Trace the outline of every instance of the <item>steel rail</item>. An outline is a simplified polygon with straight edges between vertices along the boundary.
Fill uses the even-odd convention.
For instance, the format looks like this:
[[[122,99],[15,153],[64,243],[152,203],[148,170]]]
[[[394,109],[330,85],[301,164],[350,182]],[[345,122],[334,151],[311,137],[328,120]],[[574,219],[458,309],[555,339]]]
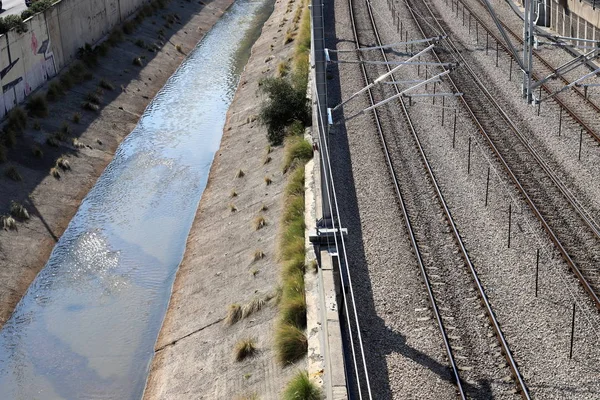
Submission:
[[[466,396],[458,370],[458,369],[440,311],[433,292],[432,285],[427,274],[420,250],[404,198],[401,193],[399,185],[399,181],[394,170],[390,155],[390,152],[382,128],[377,109],[373,109],[373,114],[374,120],[384,151],[384,153],[394,186],[395,191],[400,204],[406,227],[412,247],[413,247],[426,288],[436,321],[441,334],[444,345],[461,400],[466,400]],[[351,23],[356,45],[358,49],[360,46],[353,8],[353,0],[348,0],[351,17]],[[369,83],[365,65],[361,63],[361,69],[365,85]],[[368,89],[367,93],[371,104],[376,104],[371,89]],[[358,57],[361,57],[359,53]]]
[[[442,206],[447,219],[452,229],[456,241],[459,246],[464,257],[472,277],[477,287],[480,298],[485,307],[486,312],[495,332],[503,353],[506,359],[514,377],[518,388],[523,398],[529,400],[530,396],[526,385],[506,340],[475,268],[469,256],[464,243],[441,191],[429,162],[426,156],[415,129],[412,123],[404,101],[400,97],[399,102],[410,126],[412,135],[413,135],[427,171],[434,185],[438,199]],[[427,37],[424,32],[414,11],[409,7],[410,13],[423,37]],[[368,7],[373,27],[376,30],[374,18],[370,7]],[[434,49],[433,53],[440,63],[441,62]],[[434,18],[442,31],[444,31],[440,25],[438,20]],[[396,92],[400,92],[398,86],[394,85]],[[381,42],[378,33],[376,33],[378,42]],[[386,53],[382,52],[385,59],[387,59]],[[431,11],[425,2],[423,2],[427,7],[429,11]],[[447,36],[444,40],[450,40]],[[464,96],[459,96],[462,100]]]
[[[598,309],[600,309],[600,299],[597,294],[574,261],[554,231],[544,217],[509,166],[507,162],[493,142],[491,138],[484,128],[467,102],[463,95],[459,97],[474,122],[492,150],[496,155],[513,182],[524,197],[530,208],[554,243],[569,267],[574,273],[595,304]],[[542,159],[526,141],[516,125],[491,94],[477,76],[468,63],[454,44],[451,39],[447,38],[446,41],[449,45],[455,56],[461,60],[461,65],[465,71],[467,71],[477,86],[497,110],[513,132],[531,153],[537,161]],[[580,213],[579,207],[571,201],[571,195],[563,192],[561,183],[558,188],[582,219],[592,230],[597,236],[598,232],[590,222],[588,218]],[[546,166],[544,162],[540,167],[547,173],[552,180],[556,179]],[[458,91],[457,86],[452,78],[448,78],[454,88]],[[432,17],[435,19],[434,15],[429,6],[424,3]],[[443,28],[436,19],[436,21],[441,31],[447,34]]]

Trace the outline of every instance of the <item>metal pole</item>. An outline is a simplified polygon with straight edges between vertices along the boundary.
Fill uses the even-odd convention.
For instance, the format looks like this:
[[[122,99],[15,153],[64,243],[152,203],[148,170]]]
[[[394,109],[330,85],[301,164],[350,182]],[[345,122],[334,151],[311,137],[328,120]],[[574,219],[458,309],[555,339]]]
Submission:
[[[513,63],[513,59],[511,56],[510,60],[510,64],[509,77],[509,81],[513,80],[512,79],[512,69]]]
[[[454,123],[453,134],[452,147],[454,150],[455,146],[456,130],[457,115],[457,111],[455,108],[454,117]],[[442,109],[443,111],[443,108]]]
[[[442,110],[441,121],[441,125],[444,126],[444,122],[445,108],[445,97],[442,97]]]
[[[479,44],[478,37],[478,23],[476,20],[476,44]]]
[[[435,105],[435,99],[436,95],[435,97],[436,91],[436,82],[434,82],[433,93],[434,96],[432,96],[432,104]]]
[[[486,30],[486,55],[488,55],[489,41],[489,34]]]
[[[538,247],[536,254],[536,268],[535,287],[535,296],[537,299],[538,295],[538,290],[539,272],[539,262],[540,254],[539,249]]]
[[[420,65],[421,64],[417,64],[417,75],[420,76]],[[420,58],[419,56],[418,61],[420,63]],[[412,44],[411,45],[412,47]]]
[[[471,31],[471,15],[469,12],[469,19],[468,30],[469,35]]]
[[[462,17],[462,24],[464,27],[465,21],[465,9],[463,6]]]
[[[496,62],[495,66],[498,67],[499,55],[499,44],[500,43],[496,42]]]
[[[508,216],[508,248],[510,248],[511,238],[511,228],[512,210],[511,203],[509,203]]]
[[[471,137],[469,137],[468,140],[468,174],[470,174],[471,160]]]
[[[574,338],[575,321],[576,303],[573,303],[572,314],[571,334],[570,347],[569,359],[572,359],[573,348]]]
[[[582,144],[583,131],[583,128],[581,128],[580,133],[580,137],[579,150],[578,159],[580,162],[581,158]]]
[[[541,103],[541,98],[542,86],[540,86],[539,89],[538,102],[537,113],[538,117],[540,115]]]
[[[487,176],[486,185],[485,202],[485,207],[487,207],[488,203],[489,188],[490,176],[490,168],[488,165]]]
[[[402,22],[399,18],[400,24],[400,36],[401,34],[400,38],[402,42],[403,25],[403,20]]]
[[[561,136],[562,124],[562,113],[563,109],[561,105],[559,112],[559,126],[558,133],[559,137]]]
[[[587,100],[588,94],[588,86],[584,86],[584,96]]]
[[[425,80],[429,79],[428,78],[428,67],[429,66],[425,65]],[[427,83],[425,83],[425,90],[427,90]]]

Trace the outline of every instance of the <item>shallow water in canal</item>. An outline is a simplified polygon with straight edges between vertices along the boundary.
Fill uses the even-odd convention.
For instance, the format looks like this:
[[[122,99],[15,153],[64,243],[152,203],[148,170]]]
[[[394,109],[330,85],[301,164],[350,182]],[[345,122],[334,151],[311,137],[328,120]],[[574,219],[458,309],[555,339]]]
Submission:
[[[175,274],[184,252],[186,239],[199,201],[206,184],[210,167],[221,138],[226,113],[250,50],[272,8],[273,0],[238,0],[205,37],[150,104],[133,132],[120,145],[114,158],[88,195],[53,251],[48,263],[35,280],[0,333],[0,399],[138,399],[142,396],[155,343],[168,303]]]

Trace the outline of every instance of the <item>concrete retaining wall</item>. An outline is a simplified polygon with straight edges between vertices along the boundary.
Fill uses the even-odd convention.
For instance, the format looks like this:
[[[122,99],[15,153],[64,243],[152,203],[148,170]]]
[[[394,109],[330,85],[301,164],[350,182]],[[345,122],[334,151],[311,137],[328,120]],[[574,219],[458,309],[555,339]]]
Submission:
[[[554,31],[563,36],[575,37],[596,40],[600,40],[600,7],[593,8],[592,4],[588,3],[584,1],[574,0],[561,1],[551,0],[551,27]],[[583,41],[578,45],[585,45]],[[573,44],[577,44],[575,40]]]
[[[0,99],[0,119],[15,106],[23,101],[28,95],[54,76],[65,66],[75,59],[79,48],[83,47],[86,43],[95,44],[115,27],[126,19],[149,0],[61,0],[51,8],[26,20],[27,32],[20,34],[12,31],[0,36],[0,81],[2,88],[2,95]]]

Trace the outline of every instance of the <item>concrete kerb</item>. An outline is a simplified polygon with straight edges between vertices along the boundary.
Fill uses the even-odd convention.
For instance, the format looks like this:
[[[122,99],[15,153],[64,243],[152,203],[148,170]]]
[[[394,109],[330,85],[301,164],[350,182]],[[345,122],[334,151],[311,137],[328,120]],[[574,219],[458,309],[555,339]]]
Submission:
[[[312,268],[307,268],[305,275],[305,286],[307,306],[308,368],[309,376],[321,386],[325,399],[344,400],[348,398],[343,352],[343,346],[337,298],[339,291],[339,276],[328,249],[321,249],[318,256],[315,252],[315,248],[309,239],[309,231],[316,229],[316,221],[322,217],[320,152],[315,150],[313,159],[305,165],[305,228],[306,265],[311,266],[318,260],[319,264],[316,274]],[[312,128],[308,129],[305,137],[310,142],[314,142],[318,135],[317,111],[316,102],[312,100],[313,96],[309,93],[311,99],[313,115],[313,121]],[[314,80],[314,68],[311,68],[310,80]],[[309,91],[313,86],[309,84]],[[311,53],[311,66],[313,61]]]

